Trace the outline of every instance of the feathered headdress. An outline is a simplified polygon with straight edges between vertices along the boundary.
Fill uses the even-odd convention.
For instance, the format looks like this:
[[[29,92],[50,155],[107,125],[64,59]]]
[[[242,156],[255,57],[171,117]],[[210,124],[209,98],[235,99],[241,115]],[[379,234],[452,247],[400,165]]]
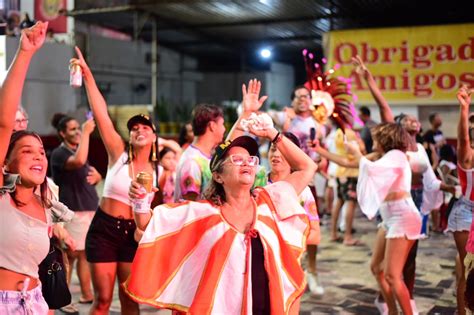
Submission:
[[[312,105],[312,112],[314,119],[323,124],[328,118],[332,118],[341,129],[344,130],[344,126],[343,122],[352,126],[354,118],[356,114],[352,101],[352,95],[349,82],[343,78],[336,78],[331,76],[339,66],[337,63],[335,67],[324,72],[320,65],[313,60],[314,56],[305,49],[303,53],[307,78],[307,82],[304,84],[307,89],[311,91]],[[326,59],[322,58],[323,63],[326,63]]]

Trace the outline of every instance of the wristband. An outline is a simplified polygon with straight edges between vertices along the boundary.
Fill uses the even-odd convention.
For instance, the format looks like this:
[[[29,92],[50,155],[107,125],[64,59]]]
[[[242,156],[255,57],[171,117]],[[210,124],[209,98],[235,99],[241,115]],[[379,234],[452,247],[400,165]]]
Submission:
[[[271,142],[271,143],[275,145],[276,144],[282,140],[282,134],[279,132],[278,132]]]

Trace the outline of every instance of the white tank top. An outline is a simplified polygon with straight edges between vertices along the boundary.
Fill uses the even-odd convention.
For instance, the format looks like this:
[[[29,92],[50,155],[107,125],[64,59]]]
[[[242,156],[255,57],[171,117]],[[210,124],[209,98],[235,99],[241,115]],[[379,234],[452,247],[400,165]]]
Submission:
[[[117,200],[127,205],[132,206],[128,195],[130,185],[132,180],[129,175],[129,169],[127,161],[128,160],[128,156],[126,152],[123,152],[121,156],[117,160],[108,170],[106,176],[104,184],[103,192],[103,196],[108,198]],[[154,187],[157,187],[156,182],[156,172],[153,172]],[[161,166],[157,166],[159,167],[159,172],[161,175],[162,171]]]
[[[407,151],[406,154],[408,156],[408,160],[410,165],[410,167],[413,173],[425,173],[428,168],[429,167],[430,167],[429,161],[427,157],[426,152],[424,148],[421,144],[417,143],[417,148],[419,149],[415,152],[411,151]]]

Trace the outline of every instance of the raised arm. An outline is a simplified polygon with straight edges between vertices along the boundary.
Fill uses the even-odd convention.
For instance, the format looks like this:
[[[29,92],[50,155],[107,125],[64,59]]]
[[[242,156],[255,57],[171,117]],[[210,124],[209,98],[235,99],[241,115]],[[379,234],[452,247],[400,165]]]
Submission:
[[[469,135],[469,108],[471,101],[471,92],[473,91],[468,89],[464,84],[458,91],[457,98],[460,104],[460,113],[458,125],[458,129],[457,136],[458,134],[457,148],[458,162],[460,166],[466,169],[470,169],[471,167],[472,154],[471,141]]]
[[[43,45],[48,25],[48,23],[38,22],[32,27],[22,30],[19,47],[0,90],[0,165],[4,166],[5,157],[8,147],[10,139],[14,126],[15,115],[20,101],[27,72],[31,59],[37,50]],[[3,177],[0,175],[0,186],[3,185]]]
[[[290,140],[285,137],[274,128],[263,130],[255,130],[250,125],[250,132],[255,135],[266,138],[273,142],[281,153],[283,157],[287,160],[292,170],[294,170],[289,176],[285,178],[285,181],[291,184],[294,188],[297,194],[300,195],[301,193],[313,178],[315,173],[317,170],[317,166],[306,153],[305,153]]]
[[[356,68],[356,72],[361,75],[362,75],[368,86],[371,93],[379,108],[382,122],[394,122],[394,117],[391,108],[382,94],[376,83],[374,78],[359,56],[357,55],[351,59]]]
[[[232,140],[244,134],[243,130],[240,128],[240,124],[243,119],[247,119],[251,114],[258,111],[262,106],[268,97],[267,96],[263,96],[259,98],[261,87],[261,82],[256,79],[251,79],[248,84],[248,89],[244,83],[242,86],[242,92],[243,96],[242,105],[242,113],[234,124],[232,128],[227,137],[227,140]]]
[[[65,170],[71,170],[80,168],[86,164],[89,151],[90,135],[93,131],[95,127],[94,119],[90,119],[83,123],[82,128],[82,133],[80,142],[77,149],[75,153],[68,158],[65,164]]]
[[[107,105],[96,84],[95,80],[89,67],[85,61],[81,52],[78,47],[74,47],[79,58],[71,58],[70,65],[79,65],[82,70],[88,100],[90,105],[102,139],[108,154],[109,164],[115,163],[125,149],[125,146],[121,137],[115,129],[107,110]]]

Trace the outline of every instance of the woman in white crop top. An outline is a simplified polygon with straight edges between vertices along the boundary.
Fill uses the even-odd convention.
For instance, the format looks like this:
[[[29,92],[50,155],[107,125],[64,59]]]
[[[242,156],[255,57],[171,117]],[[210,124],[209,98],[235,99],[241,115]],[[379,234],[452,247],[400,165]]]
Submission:
[[[369,219],[373,218],[379,210],[383,220],[376,237],[371,263],[371,269],[379,285],[390,312],[396,313],[396,307],[395,298],[400,305],[404,314],[413,314],[411,309],[409,292],[402,278],[402,271],[409,252],[415,242],[421,235],[421,217],[410,195],[411,179],[411,172],[406,152],[410,139],[409,135],[404,128],[398,124],[390,123],[384,123],[372,128],[373,152],[365,157],[361,153],[357,144],[350,142],[345,143],[348,152],[353,156],[351,159],[321,150],[317,150],[326,158],[344,167],[359,167],[359,174],[357,188],[357,198],[361,209]]]
[[[97,86],[90,69],[84,59],[80,50],[76,47],[77,58],[71,59],[71,65],[77,65],[81,66],[85,87],[92,112],[108,155],[108,171],[105,179],[103,196],[100,202],[99,208],[94,217],[86,238],[86,256],[91,265],[91,271],[95,297],[91,313],[99,312],[104,313],[108,312],[112,299],[116,276],[119,283],[124,282],[128,277],[133,259],[138,245],[133,235],[137,232],[128,195],[128,189],[132,179],[140,172],[147,172],[156,179],[153,181],[155,188],[158,176],[157,149],[157,140],[156,129],[149,117],[145,115],[135,115],[128,121],[129,139],[128,148],[114,127],[113,123],[107,112],[107,105]],[[134,302],[123,292],[123,288],[119,285],[119,294],[122,313],[127,314],[139,314],[138,304]]]
[[[51,204],[47,196],[47,184],[46,180],[47,160],[41,139],[36,133],[24,131],[13,132],[16,111],[19,103],[28,67],[31,60],[36,51],[41,47],[45,39],[47,23],[38,22],[31,28],[23,30],[20,40],[20,45],[0,91],[0,163],[3,173],[0,177],[0,210],[2,218],[0,229],[0,294],[2,298],[0,302],[0,314],[47,314],[48,307],[41,293],[41,287],[38,277],[38,266],[48,253],[50,244],[49,235],[51,231],[51,217],[47,209]],[[18,174],[16,182],[10,183],[6,182],[6,173]],[[41,193],[39,197],[34,190],[40,185]]]
[[[428,220],[427,214],[434,209],[438,209],[442,202],[442,194],[440,194],[440,190],[453,193],[454,195],[455,187],[451,185],[446,185],[437,179],[431,166],[428,161],[429,168],[417,163],[427,155],[423,146],[416,143],[416,137],[420,130],[421,125],[417,118],[411,115],[402,114],[394,118],[392,110],[378,87],[374,78],[359,56],[352,59],[356,72],[362,76],[366,82],[379,108],[382,121],[390,123],[396,122],[402,125],[409,134],[411,138],[407,153],[412,159],[416,160],[412,165],[412,170],[411,195],[417,207],[423,214],[422,232],[425,233]],[[415,281],[416,259],[418,245],[416,241],[409,255],[403,271],[404,276],[404,280],[410,292],[412,308],[413,312],[417,313],[416,305],[413,299],[413,292]]]
[[[416,239],[421,238],[421,217],[410,195],[411,179],[411,172],[407,157],[405,153],[408,147],[409,135],[399,124],[389,123],[384,123],[373,128],[374,150],[383,156],[379,159],[373,162],[361,156],[358,147],[349,143],[348,148],[354,156],[356,160],[360,159],[357,193],[359,203],[362,210],[369,218],[374,216],[378,208],[383,220],[382,225],[377,234],[372,257],[371,268],[374,275],[379,284],[383,296],[387,304],[390,313],[396,313],[397,308],[395,299],[399,304],[404,314],[413,314],[411,305],[409,292],[402,278],[402,271],[409,253]]]

